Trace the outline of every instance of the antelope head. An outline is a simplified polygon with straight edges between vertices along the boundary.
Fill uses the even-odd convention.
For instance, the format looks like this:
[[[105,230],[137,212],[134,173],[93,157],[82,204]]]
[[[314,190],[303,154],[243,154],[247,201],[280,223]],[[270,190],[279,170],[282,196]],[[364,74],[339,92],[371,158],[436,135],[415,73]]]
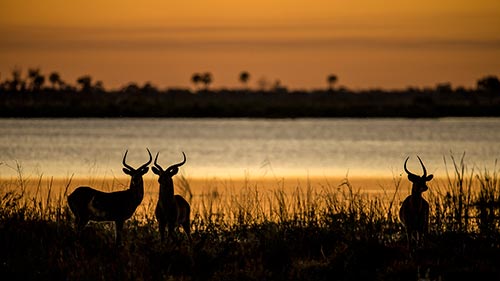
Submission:
[[[131,181],[130,186],[133,187],[142,186],[143,181],[142,180],[142,176],[147,173],[149,169],[148,165],[152,162],[152,157],[151,153],[148,148],[147,150],[149,155],[149,160],[144,164],[139,167],[139,168],[135,169],[126,163],[126,159],[128,151],[128,150],[125,152],[122,163],[124,167],[123,170],[124,173],[131,176]]]
[[[154,161],[154,165],[152,168],[153,173],[154,173],[160,176],[159,177],[158,181],[160,185],[169,183],[170,182],[172,177],[178,173],[179,169],[179,167],[186,163],[186,157],[184,153],[185,152],[182,152],[183,156],[183,161],[179,163],[171,165],[167,169],[163,169],[157,162],[157,159],[159,155],[159,151],[156,156]]]
[[[407,162],[409,158],[408,156],[406,160],[405,159],[404,168],[405,171],[408,175],[408,179],[413,183],[412,190],[412,194],[424,192],[428,190],[428,187],[426,183],[431,180],[432,180],[433,176],[432,174],[428,175],[425,167],[422,161],[418,155],[417,157],[422,167],[423,171],[423,175],[419,176],[410,172],[407,168]]]

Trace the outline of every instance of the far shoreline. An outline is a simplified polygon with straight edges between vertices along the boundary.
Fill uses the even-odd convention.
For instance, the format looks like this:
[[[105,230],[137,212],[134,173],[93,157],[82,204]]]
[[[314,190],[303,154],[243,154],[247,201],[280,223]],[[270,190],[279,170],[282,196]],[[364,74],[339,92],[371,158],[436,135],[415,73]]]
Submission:
[[[344,88],[313,90],[289,90],[285,88],[266,90],[212,89],[194,91],[187,89],[144,89],[139,87],[132,89],[126,88],[115,91],[98,88],[70,88],[66,89],[46,88],[34,89],[0,88],[0,117],[18,117],[22,118],[47,117],[59,118],[102,117],[153,117],[186,118],[328,118],[336,117],[383,118],[490,117],[500,117],[500,100],[499,89],[492,86],[482,86],[475,88],[453,88],[449,85],[439,85],[435,88],[411,88],[399,90],[372,89],[355,91]],[[486,77],[487,81],[498,81],[497,77]]]

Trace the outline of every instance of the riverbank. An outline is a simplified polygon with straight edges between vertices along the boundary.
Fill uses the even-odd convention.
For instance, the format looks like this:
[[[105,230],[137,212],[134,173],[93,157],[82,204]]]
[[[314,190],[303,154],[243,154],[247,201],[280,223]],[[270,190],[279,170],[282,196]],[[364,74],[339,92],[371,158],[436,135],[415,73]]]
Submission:
[[[161,244],[154,215],[157,184],[151,177],[145,181],[147,193],[151,192],[150,202],[144,201],[135,214],[125,225],[124,242],[121,247],[115,247],[113,225],[109,223],[90,223],[79,236],[75,229],[73,217],[66,206],[65,196],[77,185],[90,184],[99,189],[112,191],[125,188],[129,182],[126,178],[108,179],[55,179],[42,177],[29,179],[17,178],[1,181],[0,220],[0,273],[4,276],[14,276],[18,279],[53,280],[106,280],[110,279],[145,280],[173,279],[186,280],[357,280],[361,279],[378,280],[453,280],[458,278],[499,279],[500,237],[495,216],[492,220],[478,216],[476,204],[482,198],[493,204],[500,195],[500,183],[497,172],[478,172],[469,177],[466,173],[453,175],[444,181],[444,190],[437,192],[440,180],[431,182],[431,189],[424,195],[431,205],[430,230],[423,245],[414,251],[409,250],[402,227],[397,216],[400,200],[392,197],[397,189],[402,197],[408,194],[409,183],[405,177],[390,179],[267,179],[263,181],[248,179],[188,179],[176,175],[176,193],[182,193],[191,203],[193,211],[191,215],[193,240],[190,245],[181,232],[178,239]],[[380,196],[366,192],[376,186],[389,188]]]

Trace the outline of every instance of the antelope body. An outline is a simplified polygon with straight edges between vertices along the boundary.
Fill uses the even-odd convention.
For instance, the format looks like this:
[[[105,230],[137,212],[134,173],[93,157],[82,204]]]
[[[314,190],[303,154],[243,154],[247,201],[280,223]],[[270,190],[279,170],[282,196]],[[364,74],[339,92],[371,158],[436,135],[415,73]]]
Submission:
[[[412,173],[407,169],[406,165],[409,157],[405,160],[404,167],[405,172],[408,174],[408,178],[412,184],[412,189],[411,194],[404,200],[399,212],[399,216],[406,229],[407,238],[410,245],[415,242],[417,243],[421,242],[422,238],[428,231],[429,217],[429,203],[422,197],[422,193],[428,190],[427,182],[433,179],[433,175],[428,175],[425,167],[421,159],[417,156],[423,170],[423,175],[419,176]]]
[[[132,216],[143,199],[144,192],[143,175],[147,173],[149,169],[148,165],[152,162],[152,157],[148,148],[149,161],[136,169],[126,164],[126,158],[128,151],[126,151],[122,162],[124,166],[123,172],[131,176],[131,180],[129,189],[115,192],[103,192],[87,186],[81,186],[75,189],[68,197],[68,204],[75,217],[78,231],[80,231],[87,225],[88,221],[115,221],[116,243],[121,244],[121,234],[124,222]]]
[[[159,188],[159,197],[155,211],[155,215],[159,225],[159,230],[162,243],[165,239],[165,229],[168,225],[168,235],[174,234],[177,227],[182,226],[189,240],[191,240],[190,229],[190,204],[180,195],[174,195],[174,186],[172,177],[178,173],[179,169],[186,161],[186,157],[183,151],[183,156],[184,158],[182,162],[173,165],[164,170],[157,162],[157,160],[159,153],[157,153],[152,170],[155,174],[159,175],[158,181],[160,185]]]

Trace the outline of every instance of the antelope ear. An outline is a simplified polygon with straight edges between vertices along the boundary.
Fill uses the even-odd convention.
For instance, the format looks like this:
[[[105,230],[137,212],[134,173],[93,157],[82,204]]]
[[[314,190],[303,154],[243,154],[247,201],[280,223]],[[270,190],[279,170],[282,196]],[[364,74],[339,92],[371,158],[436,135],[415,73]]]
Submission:
[[[427,181],[429,181],[433,179],[433,175],[432,174],[428,176],[424,179]]]
[[[131,171],[129,169],[125,168],[123,168],[123,172],[128,175],[131,175]]]
[[[149,167],[145,167],[141,169],[141,173],[144,174],[145,174],[149,171]]]
[[[157,168],[153,166],[152,168],[151,168],[154,174],[161,175],[162,172]]]
[[[180,170],[176,167],[177,168],[173,168],[169,170],[169,172],[171,175],[172,176],[176,175],[179,171]]]
[[[414,182],[418,182],[420,179],[421,178],[417,176],[412,174],[408,174],[408,177],[409,181]]]

